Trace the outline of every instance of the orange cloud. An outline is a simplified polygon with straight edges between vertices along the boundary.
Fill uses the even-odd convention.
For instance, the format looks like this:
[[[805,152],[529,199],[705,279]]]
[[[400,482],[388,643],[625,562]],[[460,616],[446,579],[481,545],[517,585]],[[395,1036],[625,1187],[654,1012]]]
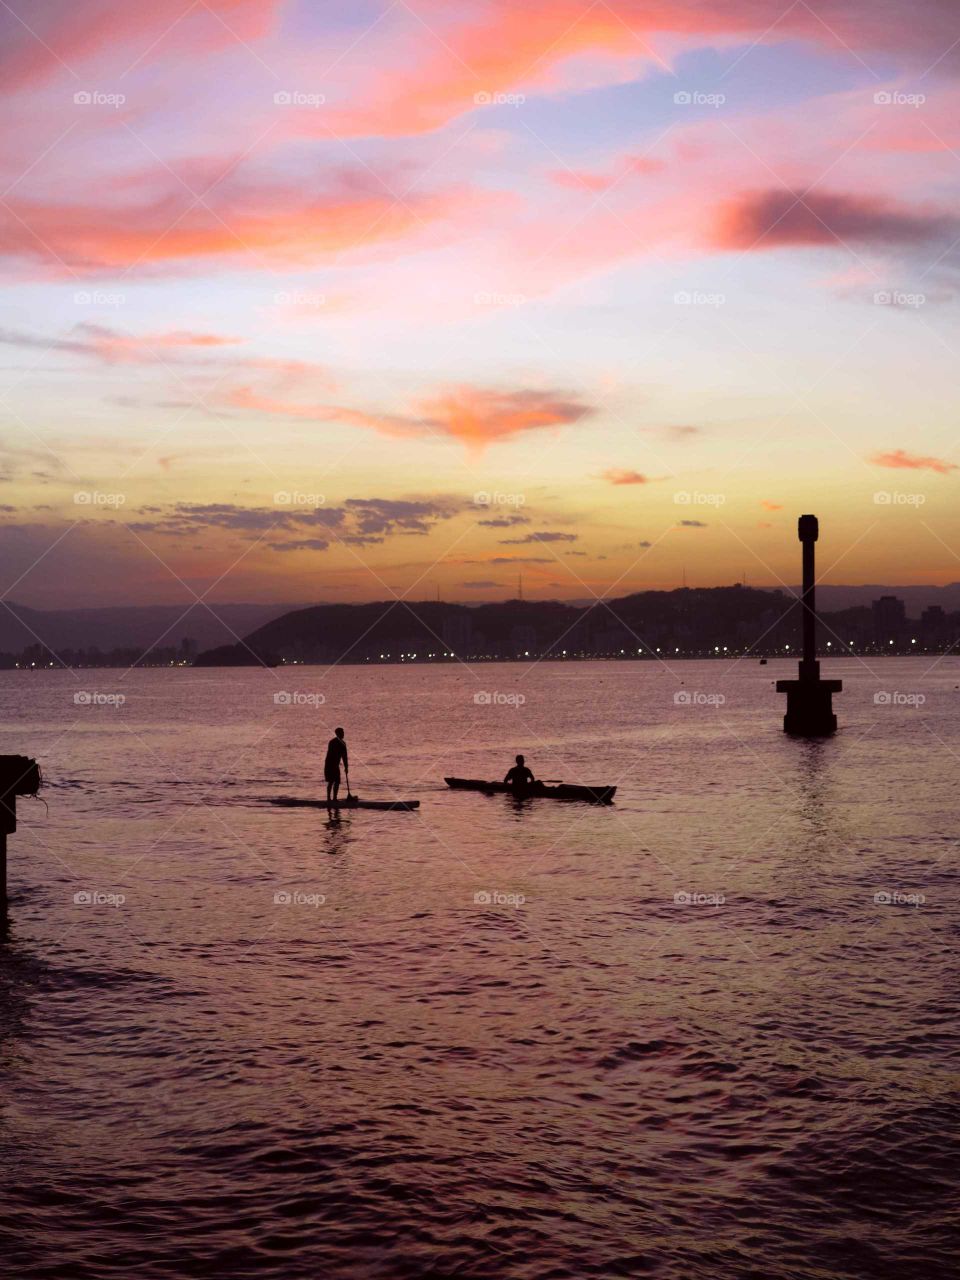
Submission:
[[[441,24],[442,38],[421,44],[422,54],[413,76],[406,66],[384,76],[382,69],[361,86],[356,103],[331,114],[336,133],[405,134],[436,130],[455,117],[488,105],[499,94],[541,83],[557,88],[556,66],[566,59],[585,52],[618,59],[643,57],[642,48],[624,22],[605,6],[586,8],[576,0],[539,0],[521,7],[499,0],[458,23],[455,8],[446,0],[434,0],[426,6],[432,32]]]
[[[614,485],[640,485],[649,483],[651,478],[635,470],[611,468],[606,470],[602,473],[602,478]]]
[[[822,0],[815,8],[805,4],[788,6],[771,26],[770,0],[618,0],[618,4],[585,6],[581,0],[490,0],[477,10],[470,5],[462,18],[448,0],[427,0],[417,8],[422,21],[428,24],[433,41],[413,46],[424,51],[411,76],[408,61],[385,75],[382,67],[361,81],[356,101],[331,114],[336,133],[399,134],[431,131],[472,110],[501,94],[522,90],[550,92],[583,87],[584,74],[591,84],[615,83],[638,75],[638,64],[665,64],[656,47],[657,41],[715,43],[718,39],[775,42],[798,37],[830,49],[889,50],[906,57],[937,58],[942,72],[958,64],[955,23],[946,0],[915,0],[907,25],[893,6],[864,7],[863,0]]]
[[[877,453],[869,459],[874,465],[896,469],[923,470],[930,470],[939,474],[947,474],[952,471],[958,469],[958,464],[950,463],[938,458],[930,456],[909,455],[902,448],[885,453]]]
[[[402,203],[370,179],[364,186],[343,178],[339,188],[313,200],[279,187],[218,192],[218,207],[211,209],[212,198],[200,204],[187,191],[140,206],[77,204],[9,198],[0,208],[0,254],[29,258],[75,273],[135,268],[144,265],[210,258],[255,259],[257,266],[310,262],[414,235],[437,220],[462,215],[470,199],[464,191],[406,196]]]
[[[400,31],[391,22],[379,30],[358,12],[355,35],[329,69],[331,96],[322,119],[315,113],[298,113],[303,132],[386,136],[434,131],[461,114],[481,110],[498,94],[519,91],[552,93],[636,79],[649,64],[667,65],[656,46],[665,41],[672,50],[735,41],[772,43],[799,37],[835,53],[845,46],[866,55],[878,49],[937,63],[940,74],[957,68],[955,17],[948,0],[913,0],[908,24],[893,4],[864,5],[864,0],[830,0],[787,6],[772,23],[769,0],[617,0],[616,4],[585,5],[582,0],[487,0],[481,5],[456,5],[447,0],[419,0],[414,10],[399,6]],[[117,4],[107,0],[44,0],[29,7],[30,28],[10,17],[0,58],[0,79],[9,91],[92,61],[109,82],[132,66],[207,72],[211,53],[238,49],[258,59],[257,45],[276,28],[279,13],[289,20],[264,50],[263,62],[295,86],[310,59],[330,63],[325,42],[312,43],[309,32],[280,0],[212,0],[192,5],[186,0],[155,0],[149,5]]]
[[[591,407],[557,393],[529,391],[498,392],[462,386],[431,401],[424,402],[422,408],[443,431],[474,448],[534,430],[571,424],[594,411]]]
[[[239,387],[227,395],[227,402],[234,407],[307,420],[326,422],[335,421],[369,428],[387,435],[403,437],[449,437],[478,452],[490,444],[540,429],[569,425],[592,413],[594,408],[560,392],[523,390],[499,391],[460,385],[436,397],[420,401],[410,414],[372,413],[333,403],[315,404],[296,404],[260,394],[249,387]]]
[[[778,504],[768,500],[762,500],[759,506],[768,511],[779,511],[783,509],[782,504]]]
[[[239,344],[243,340],[211,334],[174,331],[150,335],[124,335],[93,325],[82,326],[88,338],[90,352],[111,363],[138,362],[148,359],[156,352],[197,348],[214,348]]]

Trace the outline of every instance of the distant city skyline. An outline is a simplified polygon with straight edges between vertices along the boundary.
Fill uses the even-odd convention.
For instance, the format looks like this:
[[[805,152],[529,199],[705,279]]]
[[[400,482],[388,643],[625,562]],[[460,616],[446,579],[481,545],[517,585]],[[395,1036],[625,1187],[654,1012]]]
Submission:
[[[446,599],[510,597],[521,570],[527,596],[566,599],[741,580],[771,588],[795,581],[795,517],[815,508],[824,526],[819,562],[824,582],[941,584],[960,579],[959,432],[956,420],[960,53],[950,9],[936,0],[879,7],[841,0],[776,9],[752,0],[626,0],[592,7],[567,1],[314,5],[302,0],[159,0],[147,7],[56,0],[23,17],[0,8],[6,125],[0,151],[0,244],[6,288],[0,319],[0,576],[6,596],[39,608],[210,601],[373,600],[438,588]]]
[[[357,605],[324,604],[274,611],[267,606],[224,605],[225,619],[199,608],[184,613],[160,607],[41,613],[8,606],[9,617],[0,620],[0,669],[160,666],[224,666],[296,663],[380,663],[597,658],[636,659],[786,657],[798,655],[802,607],[795,595],[734,586],[725,588],[686,588],[576,604],[515,599],[487,604],[419,600],[396,612],[389,600]],[[865,602],[819,611],[817,643],[823,656],[953,653],[960,642],[960,611],[935,602],[910,615],[904,600],[890,593]]]

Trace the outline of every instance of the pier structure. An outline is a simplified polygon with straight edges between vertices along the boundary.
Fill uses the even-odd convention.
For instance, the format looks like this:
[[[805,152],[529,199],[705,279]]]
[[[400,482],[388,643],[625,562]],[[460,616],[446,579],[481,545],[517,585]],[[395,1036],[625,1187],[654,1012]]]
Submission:
[[[783,723],[784,731],[794,736],[809,737],[828,736],[837,730],[837,718],[832,706],[832,695],[842,691],[842,681],[822,679],[816,654],[815,549],[819,531],[817,516],[807,514],[799,516],[798,534],[802,547],[803,586],[802,591],[803,654],[799,663],[798,678],[777,680],[776,691],[787,694],[787,707]]]
[[[6,938],[8,931],[7,848],[7,837],[16,831],[16,797],[23,795],[36,795],[41,785],[40,768],[34,759],[19,755],[0,755],[0,939]]]

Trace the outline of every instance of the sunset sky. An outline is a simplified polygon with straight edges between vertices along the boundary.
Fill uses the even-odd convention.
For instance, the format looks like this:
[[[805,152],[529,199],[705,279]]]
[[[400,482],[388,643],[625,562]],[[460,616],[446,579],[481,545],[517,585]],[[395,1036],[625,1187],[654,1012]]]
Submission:
[[[821,567],[828,582],[943,583],[960,580],[957,276],[960,253],[960,13],[954,0],[598,0],[154,1],[12,0],[0,7],[0,73],[5,94],[0,170],[0,422],[0,572],[5,597],[40,607],[216,600],[308,601],[435,597],[481,601],[516,594],[574,599],[680,585],[797,581],[796,515],[814,510],[821,519]]]

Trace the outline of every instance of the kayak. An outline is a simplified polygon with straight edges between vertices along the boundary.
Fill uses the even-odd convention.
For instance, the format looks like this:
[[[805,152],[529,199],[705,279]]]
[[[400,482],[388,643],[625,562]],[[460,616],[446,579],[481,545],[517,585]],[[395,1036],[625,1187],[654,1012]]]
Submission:
[[[508,783],[446,777],[444,782],[453,789],[480,791],[487,793],[513,794],[519,798],[551,798],[559,800],[576,800],[594,803],[611,803],[617,789],[617,786],[590,786],[560,783],[552,786],[538,781],[522,789],[517,789]]]
[[[396,811],[410,811],[418,809],[420,804],[419,800],[409,800],[381,801],[363,800],[355,796],[342,800],[328,802],[324,799],[311,799],[281,796],[272,798],[271,803],[286,807],[309,807],[321,809],[335,808],[340,809],[358,809]]]

